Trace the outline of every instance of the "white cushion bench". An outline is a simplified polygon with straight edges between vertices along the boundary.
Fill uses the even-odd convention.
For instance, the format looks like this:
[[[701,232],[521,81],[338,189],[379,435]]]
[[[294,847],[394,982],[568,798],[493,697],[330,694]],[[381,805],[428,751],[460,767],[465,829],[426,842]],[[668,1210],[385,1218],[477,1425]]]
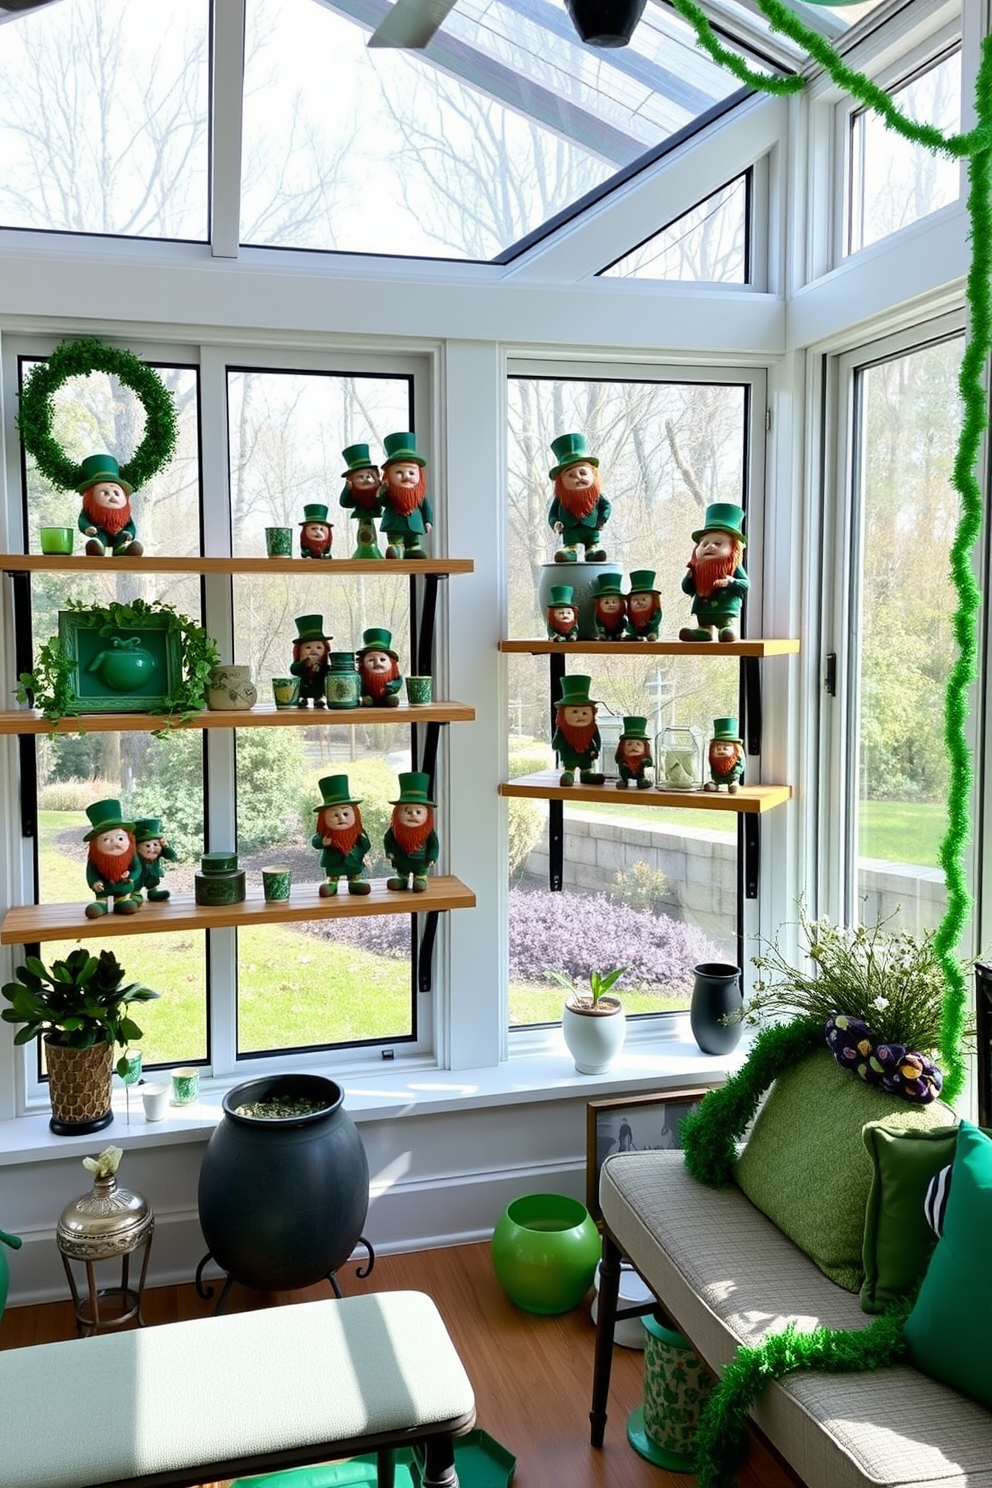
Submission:
[[[433,1300],[418,1292],[387,1292],[182,1322],[0,1352],[0,1481],[11,1488],[177,1488],[378,1452],[380,1488],[391,1482],[394,1449],[421,1443],[425,1460],[424,1488],[457,1488],[452,1439],[473,1427],[476,1409],[471,1385]]]

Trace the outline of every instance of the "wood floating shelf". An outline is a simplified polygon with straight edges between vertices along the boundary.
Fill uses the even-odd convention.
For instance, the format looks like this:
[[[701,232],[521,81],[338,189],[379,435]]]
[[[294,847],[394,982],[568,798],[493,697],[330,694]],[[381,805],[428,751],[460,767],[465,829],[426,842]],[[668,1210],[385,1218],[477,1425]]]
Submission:
[[[97,558],[84,555],[54,556],[39,554],[0,554],[0,568],[9,573],[23,572],[36,573],[157,573],[242,574],[254,575],[278,573],[312,577],[316,571],[323,571],[329,576],[336,574],[390,574],[446,576],[474,572],[474,561],[470,559],[374,560],[337,559],[315,560],[297,558],[174,556],[143,556],[139,558]]]
[[[500,640],[499,647],[500,652],[536,655],[624,655],[635,658],[639,655],[652,655],[762,658],[799,653],[800,645],[799,639],[755,639],[732,642],[712,642],[661,640],[652,642],[630,641],[592,641],[558,642],[545,639],[527,640]]]
[[[289,902],[265,902],[260,888],[249,891],[245,902],[228,906],[199,906],[190,894],[176,894],[166,902],[143,905],[138,914],[127,916],[111,914],[93,919],[85,918],[86,903],[32,905],[10,908],[0,930],[0,944],[20,944],[156,933],[254,926],[342,918],[421,913],[475,908],[476,894],[452,875],[431,876],[426,892],[388,891],[383,880],[374,880],[369,896],[351,896],[342,887],[334,898],[319,898],[317,883],[294,885]]]
[[[413,707],[403,704],[396,708],[374,707],[345,709],[277,708],[272,704],[260,704],[249,710],[205,710],[184,721],[178,716],[143,713],[93,713],[65,716],[56,721],[47,720],[39,711],[27,709],[0,712],[0,735],[11,735],[128,732],[150,732],[174,727],[187,729],[328,726],[356,727],[364,723],[403,726],[434,723],[471,722],[475,720],[475,708],[458,702],[440,701]]]
[[[561,771],[547,771],[523,776],[501,784],[498,791],[502,796],[589,802],[617,807],[630,805],[730,812],[740,814],[761,814],[786,802],[792,797],[792,787],[785,785],[767,785],[741,786],[737,793],[697,791],[618,790],[614,780],[599,786],[577,784],[571,787],[559,785]]]

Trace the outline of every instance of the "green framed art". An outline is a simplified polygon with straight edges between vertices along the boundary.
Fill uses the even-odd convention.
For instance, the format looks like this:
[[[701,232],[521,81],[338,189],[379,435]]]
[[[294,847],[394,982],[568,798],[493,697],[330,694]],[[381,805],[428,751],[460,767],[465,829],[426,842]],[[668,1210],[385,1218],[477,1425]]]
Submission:
[[[78,609],[58,612],[58,642],[71,667],[67,680],[72,701],[66,711],[74,713],[143,712],[164,712],[182,680],[182,641],[173,617],[167,614],[150,614],[137,624],[107,627],[107,611]]]

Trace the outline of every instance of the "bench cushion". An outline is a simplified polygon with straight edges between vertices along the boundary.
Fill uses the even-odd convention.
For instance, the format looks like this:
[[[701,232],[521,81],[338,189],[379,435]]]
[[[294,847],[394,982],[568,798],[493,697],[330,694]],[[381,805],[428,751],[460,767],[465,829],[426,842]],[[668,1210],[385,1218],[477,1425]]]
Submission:
[[[681,1151],[613,1155],[603,1164],[600,1197],[604,1220],[619,1245],[708,1364],[718,1369],[731,1359],[740,1343],[752,1344],[792,1322],[804,1330],[818,1325],[861,1329],[868,1323],[856,1297],[833,1284],[734,1187],[711,1190],[688,1176]],[[907,1365],[853,1376],[798,1372],[770,1385],[755,1404],[754,1418],[810,1488],[851,1488],[935,1484],[949,1488],[992,1488],[992,1414]]]
[[[0,1352],[0,1459],[3,1482],[22,1488],[78,1488],[215,1463],[252,1463],[256,1473],[278,1464],[278,1453],[301,1449],[300,1462],[334,1457],[334,1443],[391,1437],[397,1446],[450,1424],[452,1430],[466,1429],[475,1417],[472,1388],[432,1299],[417,1292],[387,1292],[341,1300],[306,1303]]]

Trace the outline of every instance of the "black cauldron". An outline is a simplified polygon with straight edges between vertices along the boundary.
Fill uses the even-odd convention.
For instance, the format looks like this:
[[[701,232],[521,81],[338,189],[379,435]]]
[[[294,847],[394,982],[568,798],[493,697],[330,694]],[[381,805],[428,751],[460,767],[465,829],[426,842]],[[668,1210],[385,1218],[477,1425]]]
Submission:
[[[375,1262],[371,1246],[361,1236],[369,1205],[369,1166],[359,1133],[343,1106],[344,1092],[334,1081],[310,1074],[283,1074],[251,1080],[232,1089],[222,1101],[224,1116],[208,1143],[201,1166],[198,1194],[200,1224],[209,1249],[196,1271],[196,1287],[202,1297],[212,1296],[212,1288],[202,1286],[202,1270],[212,1258],[228,1275],[215,1311],[220,1311],[234,1280],[262,1290],[294,1290],[327,1278],[340,1296],[335,1274],[360,1242],[366,1246],[370,1260],[360,1276],[367,1275]],[[240,1107],[264,1100],[321,1102],[321,1108],[309,1115],[260,1119],[239,1114]]]

